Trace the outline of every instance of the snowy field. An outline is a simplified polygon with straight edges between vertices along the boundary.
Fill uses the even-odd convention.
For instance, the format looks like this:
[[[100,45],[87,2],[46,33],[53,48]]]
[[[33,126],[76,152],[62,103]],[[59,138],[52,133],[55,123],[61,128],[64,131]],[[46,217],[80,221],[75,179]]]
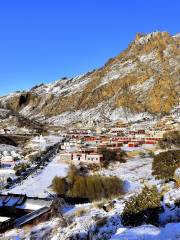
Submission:
[[[55,176],[62,176],[62,177],[66,176],[68,168],[68,165],[64,163],[60,162],[58,154],[43,170],[39,170],[42,171],[38,173],[28,177],[27,179],[23,181],[21,185],[17,185],[9,191],[7,191],[11,193],[26,194],[32,197],[46,197],[48,193],[46,191],[51,184],[52,181]]]
[[[138,156],[130,159],[125,163],[119,163],[116,165],[112,167],[114,168],[102,170],[102,174],[107,175],[116,176],[125,181],[125,191],[128,192],[137,192],[141,190],[144,183],[148,181],[148,183],[153,184],[157,184],[158,182],[152,175],[152,158],[141,158]]]

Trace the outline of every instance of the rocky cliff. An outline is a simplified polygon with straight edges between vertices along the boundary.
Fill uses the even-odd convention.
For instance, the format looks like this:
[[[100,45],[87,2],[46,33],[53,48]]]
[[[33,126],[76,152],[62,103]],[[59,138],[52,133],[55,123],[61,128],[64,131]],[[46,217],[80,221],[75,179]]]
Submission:
[[[169,114],[175,107],[179,106],[180,94],[180,34],[173,36],[166,32],[155,32],[148,34],[137,34],[134,41],[130,43],[127,49],[114,58],[108,60],[106,64],[101,68],[71,79],[62,79],[50,84],[42,84],[33,88],[27,92],[19,92],[0,98],[0,107],[13,110],[13,111],[44,123],[49,123],[58,125],[74,123],[85,123],[91,121],[108,121],[129,119],[146,117]]]

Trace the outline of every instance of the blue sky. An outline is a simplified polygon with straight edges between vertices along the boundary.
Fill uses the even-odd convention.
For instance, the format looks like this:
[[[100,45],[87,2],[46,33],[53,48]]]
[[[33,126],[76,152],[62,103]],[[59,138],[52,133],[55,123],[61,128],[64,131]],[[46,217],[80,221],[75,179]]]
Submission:
[[[0,96],[16,90],[27,89],[37,84],[44,82],[50,82],[65,76],[74,76],[79,74],[101,66],[106,62],[108,58],[115,56],[128,46],[129,42],[133,40],[137,32],[142,32],[147,33],[156,30],[165,30],[172,34],[179,33],[180,21],[179,14],[180,4],[180,0],[0,0]]]

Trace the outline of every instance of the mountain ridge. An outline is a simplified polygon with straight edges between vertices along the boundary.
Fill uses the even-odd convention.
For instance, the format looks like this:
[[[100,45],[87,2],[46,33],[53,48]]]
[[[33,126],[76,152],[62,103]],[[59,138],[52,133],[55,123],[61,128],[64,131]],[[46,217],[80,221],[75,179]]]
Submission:
[[[137,34],[134,40],[129,44],[128,48],[115,57],[108,60],[103,67],[73,78],[58,80],[50,84],[43,84],[34,87],[29,91],[14,93],[4,97],[0,97],[0,107],[10,109],[32,119],[48,124],[63,125],[77,123],[85,124],[92,121],[106,122],[120,120],[127,120],[139,115],[139,118],[170,114],[173,109],[179,106],[180,78],[180,33],[173,36],[166,32],[154,32],[147,34]]]

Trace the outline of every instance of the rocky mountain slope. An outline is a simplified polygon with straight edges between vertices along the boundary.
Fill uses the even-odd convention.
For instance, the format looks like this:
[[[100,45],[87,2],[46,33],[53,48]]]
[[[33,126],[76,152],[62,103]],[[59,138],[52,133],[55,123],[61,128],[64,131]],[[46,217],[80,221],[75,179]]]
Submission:
[[[174,109],[179,106],[180,94],[180,34],[173,36],[166,32],[154,32],[146,35],[137,34],[135,39],[128,47],[128,48],[116,57],[111,59],[101,68],[71,79],[62,79],[50,84],[42,84],[33,88],[29,91],[25,92],[17,92],[0,98],[0,107],[4,109],[10,109],[20,114],[43,123],[48,123],[58,125],[77,123],[85,123],[93,121],[129,120],[133,118],[140,118],[168,114]]]

